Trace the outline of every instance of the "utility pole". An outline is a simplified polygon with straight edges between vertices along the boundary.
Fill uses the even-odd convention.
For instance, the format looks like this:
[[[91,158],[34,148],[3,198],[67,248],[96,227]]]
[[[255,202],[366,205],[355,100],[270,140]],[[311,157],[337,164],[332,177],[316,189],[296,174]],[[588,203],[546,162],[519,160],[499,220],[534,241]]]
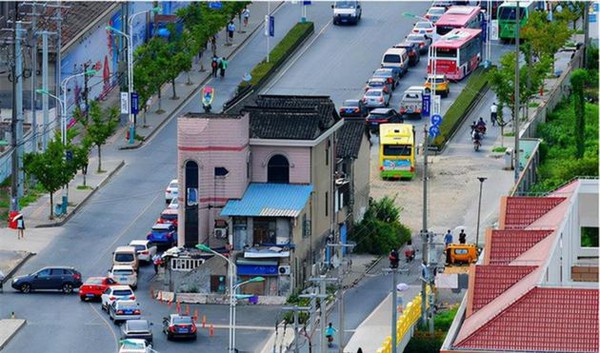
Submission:
[[[423,171],[423,200],[422,223],[421,235],[423,244],[422,254],[423,254],[422,262],[423,266],[427,266],[428,247],[427,214],[427,170],[428,162],[427,158],[428,152],[428,140],[427,123],[424,126],[424,133],[423,154],[424,158]],[[421,322],[424,326],[427,322],[426,289],[426,282],[422,280],[421,300],[422,298],[421,309]]]
[[[321,298],[320,307],[320,325],[321,331],[319,340],[321,349],[320,352],[325,353],[327,348],[327,343],[326,339],[325,334],[327,323],[326,300],[327,296],[326,291],[326,286],[327,282],[336,282],[339,280],[336,278],[329,278],[324,275],[320,275],[322,276],[314,278],[309,278],[309,282],[318,283],[319,287],[319,298]]]
[[[61,51],[62,49],[62,13],[63,7],[61,4],[61,0],[58,0],[57,9],[57,14],[55,18],[57,22],[57,37],[56,54],[55,69],[56,73],[55,78],[56,96],[60,96],[60,91],[62,76],[61,78],[62,63],[61,65],[62,59]],[[66,100],[63,104],[66,111],[69,107]],[[67,112],[63,112],[66,117]]]
[[[402,269],[395,267],[381,269],[385,273],[392,273],[392,305],[391,312],[392,310],[391,333],[391,353],[397,353],[397,348],[398,344],[397,339],[398,303],[397,289],[398,285],[397,276],[398,272],[408,273],[409,269],[408,268]]]
[[[519,141],[520,129],[519,125],[520,119],[519,115],[520,109],[520,86],[519,80],[520,72],[519,62],[520,30],[520,21],[515,21],[516,30],[515,31],[515,76],[514,109],[515,133],[514,131],[515,139],[515,150],[514,155],[515,161],[514,176],[515,186],[518,181],[520,173]],[[516,18],[520,19],[520,6],[519,1],[516,1]]]
[[[11,205],[10,210],[15,212],[19,211],[19,195],[18,191],[19,187],[19,182],[18,177],[19,173],[19,169],[17,149],[18,144],[17,137],[17,126],[18,122],[17,101],[18,80],[20,79],[21,73],[17,67],[17,63],[20,57],[17,51],[20,51],[20,47],[18,39],[17,24],[18,3],[15,2],[12,27],[13,31],[12,35],[13,45],[13,62],[11,63],[12,73],[12,107],[11,130],[12,160],[11,183]]]
[[[343,351],[345,339],[344,330],[344,324],[345,304],[344,302],[345,290],[343,282],[347,269],[341,267],[344,265],[340,265],[341,272],[338,270],[339,286],[337,293],[338,298],[338,313],[339,311],[338,321],[339,353],[344,353]],[[348,248],[353,249],[356,244],[351,244],[343,243],[341,241],[337,244],[327,244],[328,247],[335,248],[337,253],[338,258],[342,259],[342,253],[341,249]]]
[[[300,311],[305,312],[310,312],[311,308],[312,307],[300,307],[297,305],[293,305],[295,306],[288,306],[282,307],[282,309],[280,310],[287,311],[293,311],[294,319],[294,344],[293,342],[294,349],[294,353],[299,353],[298,337],[299,331],[299,313]]]
[[[589,39],[589,9],[590,3],[586,1],[585,3],[584,1],[584,12],[582,17],[584,22],[583,24],[584,34],[584,40],[582,60],[582,66],[584,69],[587,67],[588,61],[587,55],[588,51]]]
[[[42,35],[42,89],[49,92],[48,81],[49,72],[48,43],[48,35],[52,33],[43,30]],[[48,95],[44,94],[42,97],[43,125],[42,134],[42,149],[44,152],[47,148],[48,140],[49,110]],[[58,110],[58,104],[56,107]]]
[[[32,17],[31,40],[32,52],[31,84],[31,106],[32,122],[33,150],[34,152],[38,151],[38,132],[36,107],[36,103],[37,73],[37,54],[38,56],[37,47],[37,43],[38,39],[37,34],[37,4],[33,2],[32,7],[32,13],[30,14]]]

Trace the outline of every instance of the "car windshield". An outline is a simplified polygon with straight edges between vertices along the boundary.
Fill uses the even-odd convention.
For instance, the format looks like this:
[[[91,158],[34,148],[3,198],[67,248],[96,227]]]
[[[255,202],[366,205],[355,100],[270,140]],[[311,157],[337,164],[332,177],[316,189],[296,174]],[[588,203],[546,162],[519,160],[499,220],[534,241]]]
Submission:
[[[152,231],[152,233],[159,234],[167,233],[171,231],[170,230],[169,228],[154,228],[153,226]]]
[[[145,343],[140,341],[140,342],[129,340],[123,340],[123,345],[121,346],[125,348],[138,349],[143,349],[146,347]]]
[[[102,284],[102,279],[98,278],[91,278],[89,279],[84,283],[89,284],[93,284],[97,285]]]
[[[161,218],[165,220],[175,220],[179,217],[178,216],[177,214],[167,213],[163,213],[162,215],[161,213]]]
[[[403,99],[418,99],[419,97],[420,96],[416,93],[406,93]]]
[[[191,317],[174,317],[173,320],[173,324],[192,324],[192,320]]]
[[[127,323],[127,329],[131,331],[148,331],[148,325],[146,321],[130,320],[129,320],[125,323]]]
[[[344,100],[343,106],[348,107],[355,107],[359,106],[359,105],[358,101],[354,100],[346,100],[345,102]]]
[[[114,290],[112,294],[115,296],[129,296],[133,294],[131,290],[126,289],[123,289],[119,290]]]
[[[382,92],[378,90],[370,90],[365,93],[365,96],[372,97],[377,97],[382,95]]]
[[[355,8],[356,3],[353,1],[336,1],[335,4],[335,8],[338,8],[351,9]]]
[[[369,84],[370,87],[381,87],[385,85],[386,84],[382,81],[370,81]]]
[[[431,28],[431,24],[428,22],[417,22],[414,28],[425,29]]]
[[[133,270],[125,269],[115,269],[117,270],[113,270],[113,274],[116,275],[131,275],[133,274]]]
[[[407,40],[411,41],[415,41],[424,42],[424,36],[420,35],[408,35],[407,38]]]
[[[445,9],[443,8],[429,8],[431,9],[427,12],[430,14],[436,15],[440,15],[445,13]]]
[[[371,113],[368,118],[370,120],[378,120],[388,118],[390,114],[384,113]]]
[[[134,246],[136,250],[136,252],[137,252],[146,250],[146,246],[142,245],[136,245]]]
[[[134,255],[130,253],[116,253],[115,256],[115,261],[118,262],[130,262],[134,261]]]
[[[169,184],[169,188],[172,189],[177,189],[178,187],[178,182],[172,182]]]
[[[401,61],[401,59],[400,55],[396,54],[386,54],[384,57],[383,62],[386,63],[400,63]]]

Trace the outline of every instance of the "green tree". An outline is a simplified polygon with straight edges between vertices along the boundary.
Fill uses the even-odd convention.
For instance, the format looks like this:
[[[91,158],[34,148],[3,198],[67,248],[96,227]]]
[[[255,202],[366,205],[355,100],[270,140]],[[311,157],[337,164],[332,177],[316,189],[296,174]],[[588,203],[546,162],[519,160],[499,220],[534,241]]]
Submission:
[[[71,145],[69,140],[66,147],[63,143],[60,134],[56,134],[54,139],[49,142],[45,151],[41,153],[28,153],[24,155],[24,163],[23,170],[29,175],[35,177],[42,186],[50,195],[50,219],[54,217],[54,210],[53,197],[55,192],[72,180],[77,170],[77,162],[75,157],[71,160],[65,159],[66,150],[71,150],[74,156],[81,153],[80,147]]]
[[[160,89],[166,79],[160,66],[164,60],[159,58],[158,54],[163,44],[160,38],[154,37],[147,43],[139,47],[135,52],[134,83],[136,90],[140,96],[140,101],[143,107],[143,124],[146,125],[146,115],[148,107],[146,103],[157,91],[159,95],[159,110],[161,110]]]
[[[585,6],[585,2],[582,1],[578,2],[574,2],[570,1],[568,2],[560,2],[563,9],[561,12],[554,11],[553,15],[556,20],[563,23],[568,26],[569,23],[572,23],[572,28],[574,32],[577,28],[577,20],[582,17]]]
[[[570,82],[572,87],[574,114],[575,112],[575,129],[574,133],[576,146],[576,151],[575,155],[578,160],[584,157],[585,136],[585,98],[584,91],[586,83],[589,81],[589,75],[587,71],[583,69],[576,69],[571,73]]]
[[[90,121],[85,126],[87,132],[86,137],[90,146],[96,146],[98,150],[98,165],[97,172],[101,172],[101,147],[114,132],[117,126],[119,114],[118,109],[114,107],[104,110],[103,112],[97,100],[90,103],[89,115]]]
[[[552,70],[554,67],[554,55],[567,41],[570,37],[572,32],[564,21],[554,21],[548,22],[546,19],[546,12],[536,12],[530,14],[527,23],[522,30],[522,38],[526,41],[526,45],[521,48],[526,57],[529,56],[529,48],[535,57],[541,58],[545,56],[551,58],[552,66]],[[531,62],[531,59],[526,62]]]

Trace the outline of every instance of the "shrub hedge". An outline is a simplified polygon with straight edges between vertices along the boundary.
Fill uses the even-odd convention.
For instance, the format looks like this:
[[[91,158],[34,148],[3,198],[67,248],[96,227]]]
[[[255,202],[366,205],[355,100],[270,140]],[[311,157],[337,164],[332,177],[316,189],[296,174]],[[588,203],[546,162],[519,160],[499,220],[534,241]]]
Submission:
[[[259,86],[265,82],[275,70],[279,68],[283,63],[300,45],[304,40],[306,38],[314,32],[314,23],[310,22],[306,22],[302,23],[297,23],[287,34],[271,51],[268,64],[265,59],[254,67],[251,73],[252,79],[247,82],[243,82],[238,86],[238,91],[249,85],[255,86]]]
[[[480,67],[471,74],[465,87],[444,116],[440,128],[440,135],[433,139],[432,146],[438,150],[438,151],[442,149],[455,130],[459,128],[465,115],[473,104],[482,96],[485,94],[484,88],[486,88],[488,84],[488,70]]]

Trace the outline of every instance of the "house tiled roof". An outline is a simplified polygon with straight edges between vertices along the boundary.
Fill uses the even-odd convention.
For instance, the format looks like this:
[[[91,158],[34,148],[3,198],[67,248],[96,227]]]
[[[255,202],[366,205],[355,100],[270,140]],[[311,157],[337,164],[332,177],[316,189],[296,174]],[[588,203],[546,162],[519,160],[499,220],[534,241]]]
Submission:
[[[551,288],[536,287],[521,297],[517,301],[497,315],[467,337],[456,343],[454,348],[465,349],[500,351],[555,352],[599,352],[599,323],[598,318],[599,298],[597,289]]]
[[[337,148],[336,152],[337,158],[358,158],[358,154],[359,154],[363,136],[368,136],[369,131],[364,121],[365,120],[352,120],[346,119],[343,126],[340,129],[338,133]]]
[[[305,208],[313,189],[312,185],[303,185],[268,183],[250,183],[241,200],[229,200],[219,215],[233,217],[237,216],[256,217],[298,217],[303,209]]]
[[[520,229],[529,225],[556,206],[566,199],[565,197],[508,197],[506,200],[506,210],[504,216],[504,229]]]
[[[478,310],[493,300],[502,293],[534,270],[537,266],[519,266],[497,265],[485,265],[483,266],[475,266],[475,277],[473,291],[473,299],[471,303],[471,307],[473,312]]]
[[[244,109],[250,114],[250,138],[271,139],[313,140],[320,136],[325,130],[321,124],[321,118],[315,110],[311,109],[296,109],[292,111],[288,109],[248,107]]]
[[[493,230],[489,247],[489,265],[499,265],[508,264],[553,232],[553,230]]]
[[[335,107],[335,105],[329,96],[306,96],[284,95],[258,95],[256,102],[256,106],[263,108],[283,108],[292,111],[297,108],[304,109],[308,108],[315,109],[321,118],[322,128],[327,129],[335,124],[340,118]]]

